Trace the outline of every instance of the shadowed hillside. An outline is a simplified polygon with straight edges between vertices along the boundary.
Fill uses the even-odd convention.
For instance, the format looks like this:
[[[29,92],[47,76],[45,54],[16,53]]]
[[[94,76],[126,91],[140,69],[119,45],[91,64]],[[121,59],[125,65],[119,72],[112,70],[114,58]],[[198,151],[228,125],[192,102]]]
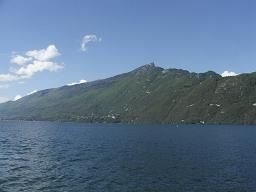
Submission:
[[[148,64],[127,73],[110,78],[72,86],[65,86],[54,89],[43,90],[16,101],[11,101],[0,105],[0,118],[7,120],[13,119],[26,120],[49,120],[72,121],[99,122],[117,122],[140,123],[197,123],[220,124],[256,124],[256,73],[244,74],[233,77],[222,77],[218,74],[211,71],[204,73],[191,73],[187,71],[178,69],[165,69],[157,67],[153,64]]]

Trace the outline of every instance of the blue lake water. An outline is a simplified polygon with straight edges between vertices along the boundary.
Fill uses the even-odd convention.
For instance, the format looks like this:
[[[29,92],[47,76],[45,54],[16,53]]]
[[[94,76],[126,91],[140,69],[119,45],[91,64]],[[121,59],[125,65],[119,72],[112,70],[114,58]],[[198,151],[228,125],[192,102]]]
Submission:
[[[50,192],[112,191],[148,191],[199,192],[256,191],[256,127],[252,126],[204,126],[192,125],[188,126],[138,125],[102,124],[31,122],[0,122],[0,192],[16,192],[20,191],[33,192]]]

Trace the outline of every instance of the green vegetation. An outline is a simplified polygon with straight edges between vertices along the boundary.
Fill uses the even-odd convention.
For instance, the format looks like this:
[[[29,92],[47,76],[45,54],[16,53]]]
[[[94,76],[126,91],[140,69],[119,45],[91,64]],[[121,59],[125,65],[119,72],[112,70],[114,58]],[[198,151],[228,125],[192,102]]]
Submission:
[[[222,77],[218,74],[210,71],[205,73],[191,73],[185,70],[173,69],[165,69],[157,67],[153,64],[149,64],[141,67],[130,72],[106,79],[72,86],[66,86],[55,89],[44,90],[25,97],[17,101],[8,102],[0,105],[0,119],[11,120],[45,120],[99,122],[116,122],[139,123],[184,123],[229,124],[256,124],[256,73],[244,74],[233,77]]]

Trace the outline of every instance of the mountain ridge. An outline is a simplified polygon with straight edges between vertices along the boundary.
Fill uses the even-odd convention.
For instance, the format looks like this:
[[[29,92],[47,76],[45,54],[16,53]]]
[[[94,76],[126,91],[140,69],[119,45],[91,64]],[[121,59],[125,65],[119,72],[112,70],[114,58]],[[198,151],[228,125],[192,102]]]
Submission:
[[[31,120],[64,121],[102,122],[141,123],[153,123],[176,124],[183,123],[190,124],[195,123],[218,124],[256,124],[256,85],[256,73],[244,74],[232,77],[223,77],[214,71],[210,71],[203,73],[195,73],[180,69],[165,69],[157,66],[153,63],[149,63],[129,72],[118,75],[108,78],[75,85],[43,90],[24,97],[18,100],[0,104],[0,119],[5,120]]]

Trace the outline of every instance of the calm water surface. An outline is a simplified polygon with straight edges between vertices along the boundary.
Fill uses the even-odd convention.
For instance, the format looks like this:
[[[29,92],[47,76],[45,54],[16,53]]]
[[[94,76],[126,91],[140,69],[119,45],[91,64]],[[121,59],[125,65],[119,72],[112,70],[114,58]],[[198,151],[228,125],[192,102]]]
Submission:
[[[252,126],[182,126],[116,125],[69,123],[29,122],[0,122],[0,192],[16,192],[20,191],[31,192],[58,192],[107,191],[146,191],[201,192],[214,191],[219,192],[256,191],[256,127]]]

